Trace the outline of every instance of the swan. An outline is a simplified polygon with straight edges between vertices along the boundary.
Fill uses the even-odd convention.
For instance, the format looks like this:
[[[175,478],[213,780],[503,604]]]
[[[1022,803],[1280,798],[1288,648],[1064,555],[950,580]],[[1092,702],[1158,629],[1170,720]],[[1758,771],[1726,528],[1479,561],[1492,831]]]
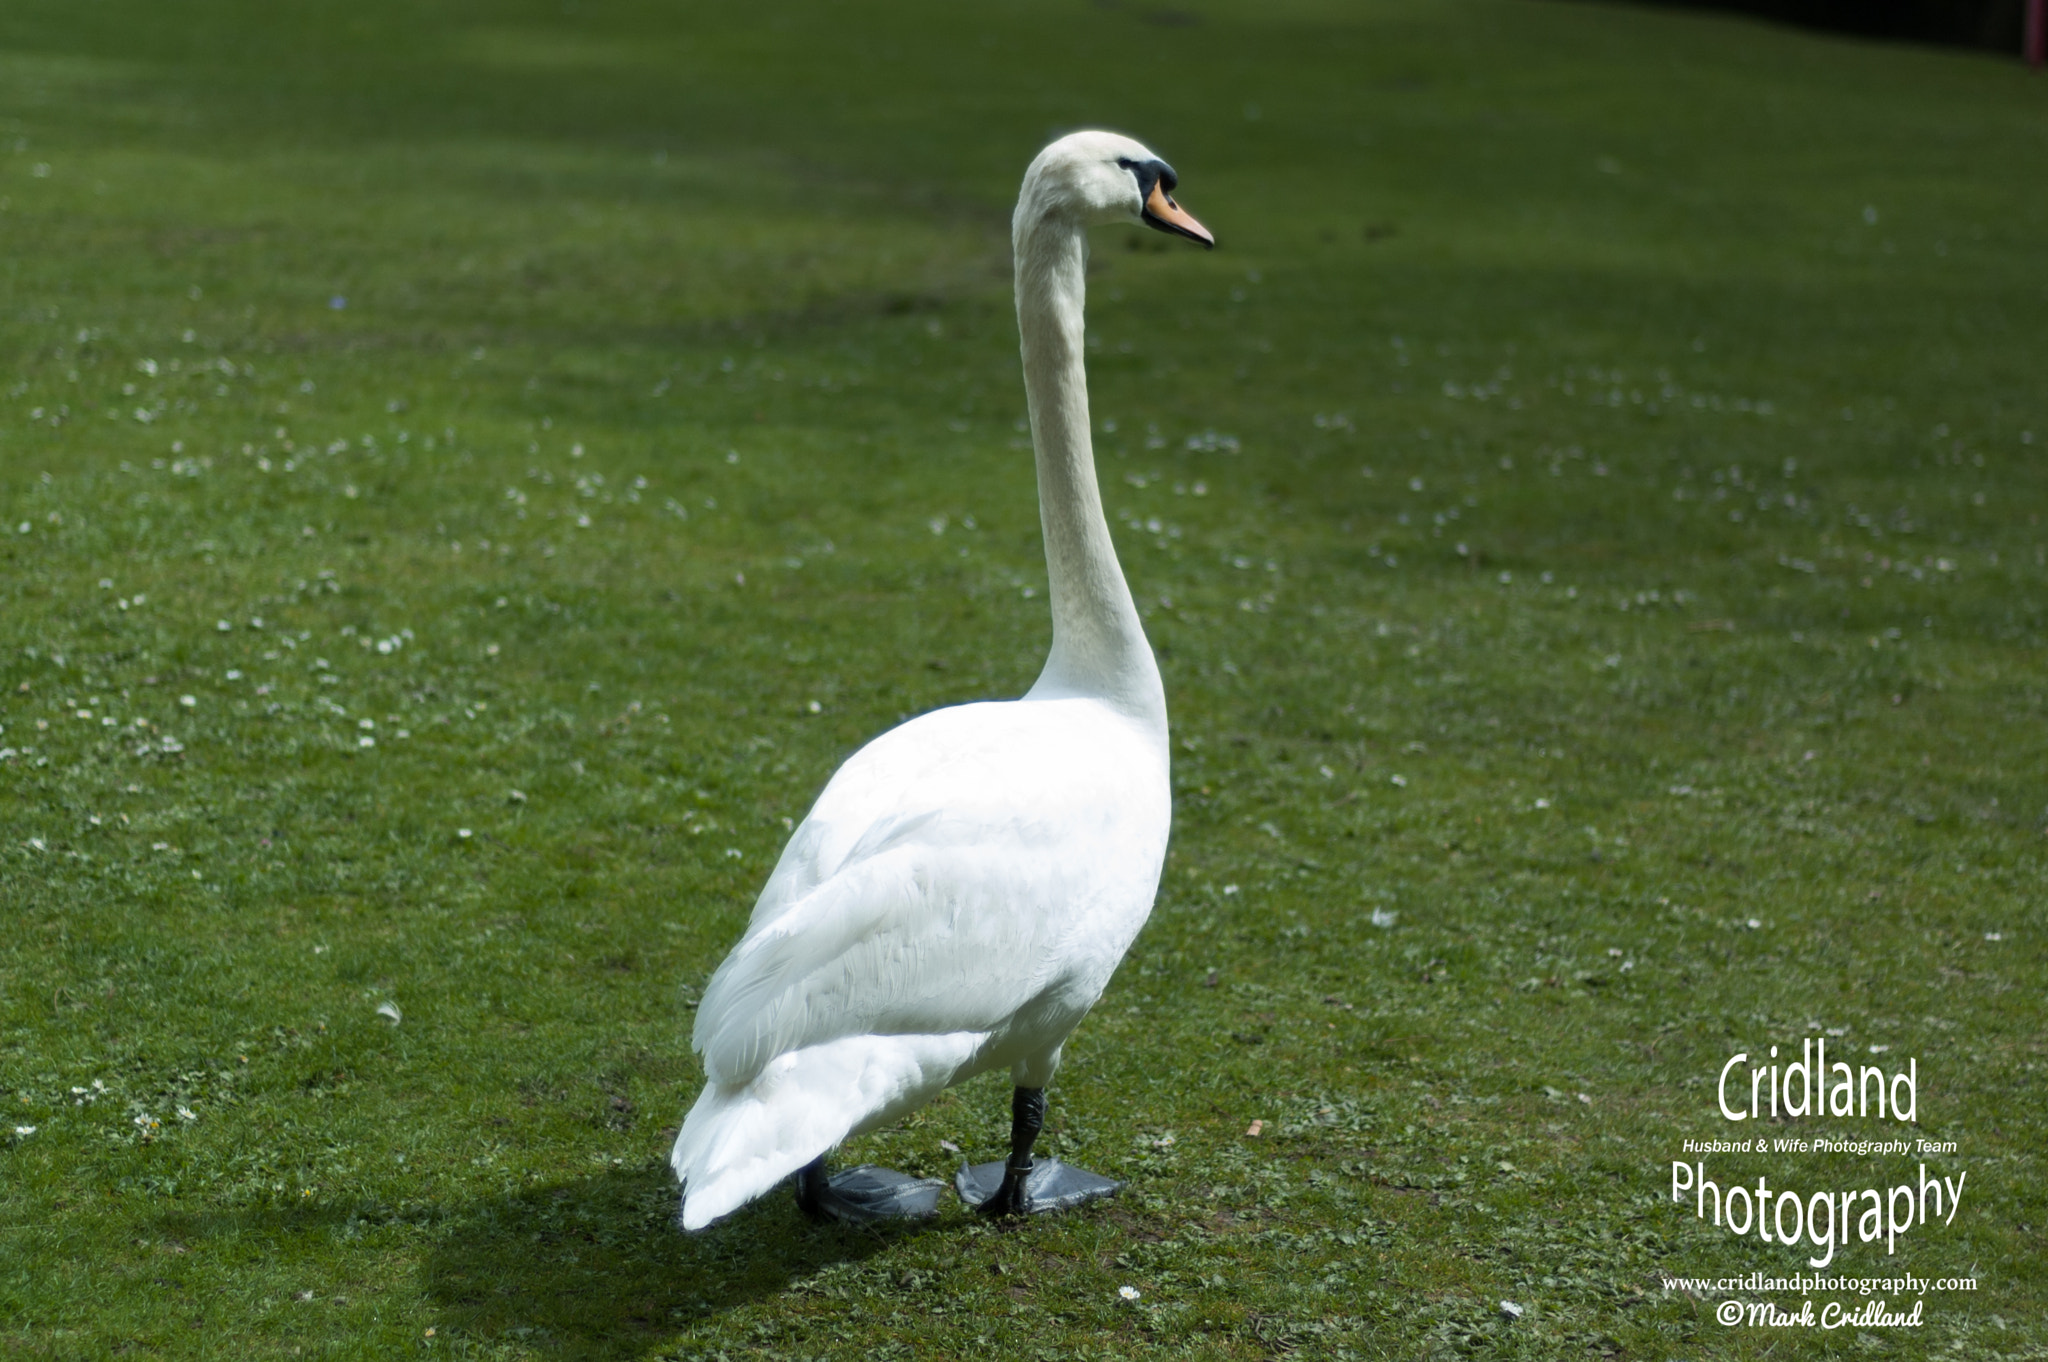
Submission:
[[[1150,912],[1163,865],[1171,819],[1167,714],[1161,678],[1114,550],[1094,470],[1083,355],[1086,231],[1092,224],[1139,223],[1213,247],[1213,236],[1173,200],[1174,170],[1133,139],[1095,130],[1057,139],[1029,164],[1013,219],[1016,306],[1048,569],[1054,637],[1042,674],[1021,699],[944,707],[873,739],[838,769],[782,852],[739,941],[702,991],[691,1039],[707,1078],[678,1135],[670,1160],[681,1185],[680,1225],[696,1231],[794,1175],[798,1204],[813,1217],[860,1221],[933,1215],[944,1184],[866,1165],[828,1177],[824,1157],[846,1138],[890,1123],[975,1074],[1007,1067],[1014,1080],[1011,1156],[1004,1162],[962,1168],[954,1182],[964,1201],[991,1215],[1055,1210],[1114,1193],[1122,1184],[1031,1154],[1065,1040],[1093,1006]]]

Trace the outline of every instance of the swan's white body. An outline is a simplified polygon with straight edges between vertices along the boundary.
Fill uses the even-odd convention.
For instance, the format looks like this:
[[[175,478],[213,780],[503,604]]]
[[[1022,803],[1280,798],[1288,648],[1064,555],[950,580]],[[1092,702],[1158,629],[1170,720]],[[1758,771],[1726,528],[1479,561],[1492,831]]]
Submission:
[[[1042,1088],[1058,1066],[1062,1044],[1093,1005],[1151,910],[1172,818],[1166,714],[1160,676],[1114,553],[1094,473],[1082,355],[1086,226],[1137,218],[1141,200],[1126,166],[1157,159],[1130,139],[1086,132],[1048,146],[1028,170],[1014,223],[1018,312],[1048,558],[1055,638],[1044,673],[1022,700],[964,705],[927,714],[878,737],[839,769],[790,841],[759,899],[744,936],[707,985],[692,1034],[708,1079],[673,1148],[686,1228],[697,1229],[752,1199],[850,1136],[897,1119],[955,1083],[994,1068],[1010,1068],[1019,1087]]]

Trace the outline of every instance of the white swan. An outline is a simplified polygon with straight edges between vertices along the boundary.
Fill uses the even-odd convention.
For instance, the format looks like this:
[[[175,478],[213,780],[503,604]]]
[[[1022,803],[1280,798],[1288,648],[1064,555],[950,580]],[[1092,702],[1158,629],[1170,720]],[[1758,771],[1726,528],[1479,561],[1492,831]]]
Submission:
[[[683,1187],[681,1225],[696,1230],[797,1173],[798,1199],[808,1212],[850,1219],[932,1214],[942,1185],[868,1167],[826,1178],[823,1156],[845,1138],[895,1120],[959,1081],[1000,1066],[1014,1073],[1013,1150],[1008,1163],[961,1170],[961,1195],[991,1212],[1041,1211],[1111,1193],[1119,1184],[1029,1156],[1064,1041],[1096,1001],[1151,910],[1166,848],[1171,815],[1167,718],[1161,679],[1114,551],[1094,472],[1083,358],[1086,228],[1136,221],[1213,246],[1209,233],[1170,198],[1175,173],[1141,144],[1106,132],[1079,132],[1049,145],[1029,166],[1013,221],[1017,312],[1049,570],[1054,640],[1042,675],[1022,700],[962,705],[926,714],[877,738],[841,766],[783,852],[738,943],[704,990],[692,1035],[708,1080],[682,1127],[670,1160]]]

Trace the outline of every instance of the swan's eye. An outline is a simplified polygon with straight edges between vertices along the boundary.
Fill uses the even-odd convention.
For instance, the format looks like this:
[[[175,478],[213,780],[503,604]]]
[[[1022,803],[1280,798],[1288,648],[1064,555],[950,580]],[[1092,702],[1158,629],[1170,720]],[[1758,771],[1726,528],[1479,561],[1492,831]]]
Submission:
[[[1169,193],[1177,187],[1177,176],[1169,165],[1156,158],[1144,161],[1121,156],[1115,164],[1131,173],[1135,181],[1141,201],[1150,199],[1155,188],[1162,186]]]

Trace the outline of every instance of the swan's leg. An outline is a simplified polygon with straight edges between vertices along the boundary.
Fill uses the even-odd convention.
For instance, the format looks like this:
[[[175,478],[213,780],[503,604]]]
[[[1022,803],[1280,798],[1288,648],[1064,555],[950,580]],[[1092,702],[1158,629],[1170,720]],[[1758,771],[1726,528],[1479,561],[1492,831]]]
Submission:
[[[1026,1197],[1026,1183],[1034,1169],[1032,1149],[1043,1125],[1046,1101],[1043,1088],[1016,1087],[1013,1092],[1012,1152],[1003,1169],[1002,1180],[996,1192],[976,1208],[986,1215],[1027,1215],[1030,1209]]]
[[[794,1179],[795,1196],[800,1210],[811,1220],[824,1220],[830,1215],[824,1208],[824,1195],[828,1188],[824,1157],[822,1155],[797,1172]]]
[[[1055,1158],[1035,1163],[1031,1151],[1045,1119],[1046,1101],[1043,1089],[1018,1087],[1013,1092],[1012,1152],[1008,1161],[1001,1165],[963,1166],[954,1183],[961,1196],[980,1213],[990,1215],[1020,1215],[1063,1209],[1114,1194],[1124,1185],[1064,1164]]]
[[[895,1219],[920,1219],[935,1216],[943,1181],[919,1178],[866,1164],[828,1177],[823,1155],[795,1174],[795,1193],[799,1208],[814,1221],[836,1220],[858,1223]]]

